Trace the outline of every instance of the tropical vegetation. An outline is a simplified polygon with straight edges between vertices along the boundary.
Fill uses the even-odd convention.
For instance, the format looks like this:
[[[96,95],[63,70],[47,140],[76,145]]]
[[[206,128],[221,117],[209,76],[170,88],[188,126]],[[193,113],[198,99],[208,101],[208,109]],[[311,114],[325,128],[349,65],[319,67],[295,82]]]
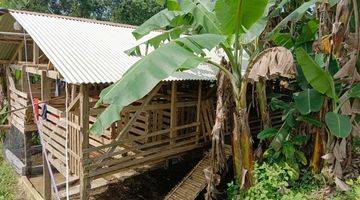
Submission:
[[[281,168],[289,177],[284,176],[284,187],[291,180],[295,181],[305,174],[300,170],[308,166],[314,174],[323,173],[327,184],[334,184],[343,191],[351,189],[343,180],[344,169],[351,163],[351,139],[359,134],[358,115],[360,81],[358,72],[359,64],[359,16],[358,1],[354,0],[323,1],[313,0],[308,1],[242,0],[219,0],[215,1],[199,0],[168,0],[161,2],[167,7],[141,25],[133,33],[135,38],[140,39],[151,31],[164,28],[162,33],[141,44],[155,49],[151,52],[142,51],[141,45],[129,49],[127,53],[134,56],[145,56],[134,65],[123,78],[102,92],[97,105],[109,104],[91,130],[94,134],[99,134],[121,116],[113,114],[118,113],[126,106],[145,95],[162,80],[176,71],[194,68],[201,63],[206,63],[220,69],[223,78],[230,84],[232,93],[231,103],[226,105],[234,105],[234,109],[217,109],[217,119],[224,119],[225,111],[231,111],[234,118],[229,120],[233,120],[232,144],[233,152],[234,180],[239,189],[251,193],[251,186],[256,187],[262,183],[254,170],[255,160],[267,170]],[[253,135],[250,130],[248,116],[250,99],[248,85],[255,85],[256,106],[261,116],[263,130]],[[223,167],[222,142],[218,135],[224,132],[220,130],[225,120],[217,120],[213,129],[213,164]],[[281,126],[272,126],[270,114],[278,110],[283,113]],[[221,63],[209,56],[209,52],[216,51],[224,53]],[[281,85],[280,92],[269,90],[268,83],[274,81]],[[125,91],[134,91],[126,97],[121,96]],[[222,96],[218,96],[218,104],[223,105]],[[217,87],[224,87],[221,80]],[[312,152],[304,147],[312,146]],[[208,198],[211,198],[211,191],[208,191]],[[244,58],[248,59],[248,63],[244,62]]]
[[[226,171],[226,162],[224,154],[224,123],[230,120],[232,125],[231,142],[233,153],[232,157],[234,177],[228,184],[227,193],[228,199],[313,199],[317,198],[342,199],[358,199],[360,195],[360,180],[359,176],[360,160],[359,144],[360,128],[360,73],[360,35],[359,0],[175,0],[143,1],[44,1],[23,1],[14,5],[15,1],[5,0],[0,6],[8,6],[21,9],[28,8],[39,11],[108,20],[127,23],[140,24],[133,33],[135,39],[141,39],[152,31],[163,29],[158,35],[126,51],[130,56],[143,56],[120,80],[102,91],[97,106],[107,105],[107,109],[101,114],[91,129],[92,134],[100,134],[114,122],[120,119],[119,113],[126,106],[143,97],[155,87],[159,82],[175,72],[194,68],[203,63],[218,69],[216,119],[212,134],[212,159],[211,174],[206,193],[206,199],[217,198],[218,173]],[[253,132],[249,124],[249,110],[256,110],[261,121],[261,130]],[[281,120],[275,120],[273,113],[281,113]],[[133,13],[142,9],[141,17]],[[214,52],[223,58],[219,59],[213,56]],[[218,172],[214,169],[223,169]]]

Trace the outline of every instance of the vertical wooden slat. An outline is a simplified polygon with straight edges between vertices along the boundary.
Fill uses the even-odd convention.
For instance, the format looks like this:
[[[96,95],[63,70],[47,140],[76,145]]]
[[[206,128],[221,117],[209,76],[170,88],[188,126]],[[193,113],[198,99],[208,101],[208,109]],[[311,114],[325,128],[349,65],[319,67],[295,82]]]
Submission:
[[[51,79],[47,77],[46,72],[47,71],[42,71],[41,74],[41,97],[42,101],[46,101],[50,99],[51,89]]]
[[[51,199],[51,180],[50,176],[49,167],[45,159],[45,155],[47,152],[48,151],[44,150],[43,155],[43,171],[44,183],[43,181],[44,187],[44,199],[46,200]],[[51,79],[48,78],[45,71],[42,71],[41,76],[41,99],[42,101],[46,101],[50,99]]]
[[[81,140],[79,144],[80,144],[80,150],[81,161],[80,178],[80,199],[83,200],[87,200],[89,196],[89,189],[90,184],[88,176],[88,170],[87,172],[84,166],[84,162],[87,158],[88,160],[89,154],[87,153],[83,153],[82,149],[85,149],[89,147],[89,95],[88,86],[85,84],[81,84],[80,89],[81,98],[80,99],[80,122],[81,130],[80,138]]]
[[[39,49],[38,45],[34,42],[33,43],[33,64],[38,64],[39,62]]]
[[[27,82],[28,78],[27,80],[26,66],[23,66],[22,69],[21,84],[21,88],[22,92],[28,93],[27,92],[29,91],[28,80]]]
[[[44,177],[43,182],[44,186],[43,188],[44,200],[51,200],[51,179],[50,175],[49,168],[45,159],[45,155],[44,154],[47,153],[45,149],[45,152],[43,152],[43,174]]]
[[[177,125],[177,110],[176,106],[177,96],[177,86],[175,81],[173,81],[171,87],[171,103],[170,126],[170,145],[172,145],[174,143],[173,138],[176,137],[176,132],[175,128]]]
[[[6,75],[7,79],[6,77],[7,89],[7,97],[10,110],[11,108],[10,93],[10,89],[8,88],[12,87],[12,84],[9,83],[11,82],[10,79],[11,79],[10,66],[8,65],[4,66],[6,67]],[[7,115],[9,124],[11,124],[11,114],[9,111]]]
[[[201,102],[202,94],[201,96],[202,90],[202,83],[203,82],[199,81],[198,90],[198,95],[197,99],[198,97],[197,107],[196,118],[196,122],[200,124],[198,126],[197,124],[196,130],[197,136],[197,140],[196,144],[197,143],[199,142],[201,126],[200,121],[201,123]],[[206,134],[203,135],[204,138],[204,142],[206,142]]]

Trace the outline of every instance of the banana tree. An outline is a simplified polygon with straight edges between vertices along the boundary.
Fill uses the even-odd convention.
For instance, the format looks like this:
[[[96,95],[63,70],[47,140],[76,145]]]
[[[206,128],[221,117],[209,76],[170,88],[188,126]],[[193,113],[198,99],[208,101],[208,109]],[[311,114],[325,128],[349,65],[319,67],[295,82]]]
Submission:
[[[161,29],[165,30],[142,44],[131,49],[127,53],[131,55],[146,55],[141,59],[118,81],[102,91],[97,105],[108,104],[107,108],[99,117],[90,130],[95,134],[100,134],[115,121],[120,119],[119,113],[126,106],[147,94],[153,87],[176,71],[189,69],[197,67],[201,63],[206,63],[220,69],[231,82],[233,95],[236,106],[236,110],[234,114],[235,124],[232,137],[233,155],[236,178],[238,182],[248,186],[252,185],[253,167],[252,140],[250,134],[247,113],[246,93],[247,87],[247,76],[255,58],[259,51],[258,38],[265,28],[267,20],[266,16],[274,2],[266,0],[184,0],[180,1],[170,0],[165,2],[168,7],[152,17],[136,29],[133,34],[137,40],[154,30]],[[220,48],[226,55],[226,59],[230,65],[229,70],[207,56],[206,52]],[[245,51],[250,57],[250,62],[244,76],[242,72],[246,67],[242,60]],[[144,52],[141,45],[154,48],[150,53]]]

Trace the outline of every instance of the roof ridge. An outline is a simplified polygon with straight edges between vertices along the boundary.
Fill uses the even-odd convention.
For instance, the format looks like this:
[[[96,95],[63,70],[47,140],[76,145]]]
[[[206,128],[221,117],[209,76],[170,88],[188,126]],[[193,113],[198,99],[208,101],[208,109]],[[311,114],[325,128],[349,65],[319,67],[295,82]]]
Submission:
[[[7,11],[10,13],[16,13],[29,14],[33,15],[50,17],[63,19],[67,20],[71,20],[84,22],[111,26],[127,28],[136,29],[138,26],[126,24],[112,22],[108,21],[104,21],[86,18],[77,17],[61,15],[47,13],[43,13],[30,11],[23,10],[5,9],[0,9],[3,11]]]

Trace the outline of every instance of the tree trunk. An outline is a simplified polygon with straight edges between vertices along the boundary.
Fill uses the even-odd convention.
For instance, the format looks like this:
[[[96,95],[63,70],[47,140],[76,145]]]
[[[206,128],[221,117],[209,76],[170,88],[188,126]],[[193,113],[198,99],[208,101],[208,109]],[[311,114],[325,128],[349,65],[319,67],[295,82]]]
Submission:
[[[213,127],[211,135],[212,139],[211,160],[212,164],[210,168],[206,169],[207,187],[207,192],[205,195],[205,199],[211,199],[215,196],[217,192],[216,187],[219,182],[219,175],[217,174],[218,170],[220,173],[226,169],[226,160],[224,138],[224,133],[225,123],[228,119],[227,118],[229,110],[231,106],[232,94],[230,81],[223,72],[220,72],[217,81],[217,88],[216,95],[217,93],[216,116],[215,123]],[[225,67],[228,67],[226,61],[223,59],[221,64]]]
[[[319,127],[316,128],[316,129],[314,146],[312,158],[310,165],[311,171],[312,169],[313,174],[315,174],[319,172],[321,167],[321,158],[323,151],[322,134],[323,128]]]
[[[236,110],[234,118],[233,141],[232,139],[233,146],[234,166],[236,178],[237,182],[241,185],[241,188],[248,188],[253,185],[253,167],[254,169],[253,157],[252,142],[248,118],[246,97],[247,95],[247,77],[245,74],[241,87],[240,92],[240,96],[237,100],[236,105]]]
[[[321,156],[323,155],[324,151],[324,137],[325,131],[324,127],[316,127],[315,137],[314,146],[312,157],[310,164],[310,167],[312,171],[314,174],[319,172],[321,170],[322,160]],[[328,98],[325,98],[324,102],[319,114],[318,119],[319,121],[323,122],[324,120],[325,115],[328,111]]]
[[[270,116],[268,108],[266,92],[266,81],[263,79],[265,78],[260,78],[258,83],[257,81],[256,84],[256,88],[259,106],[261,117],[263,129],[269,128],[271,127],[271,123]]]

